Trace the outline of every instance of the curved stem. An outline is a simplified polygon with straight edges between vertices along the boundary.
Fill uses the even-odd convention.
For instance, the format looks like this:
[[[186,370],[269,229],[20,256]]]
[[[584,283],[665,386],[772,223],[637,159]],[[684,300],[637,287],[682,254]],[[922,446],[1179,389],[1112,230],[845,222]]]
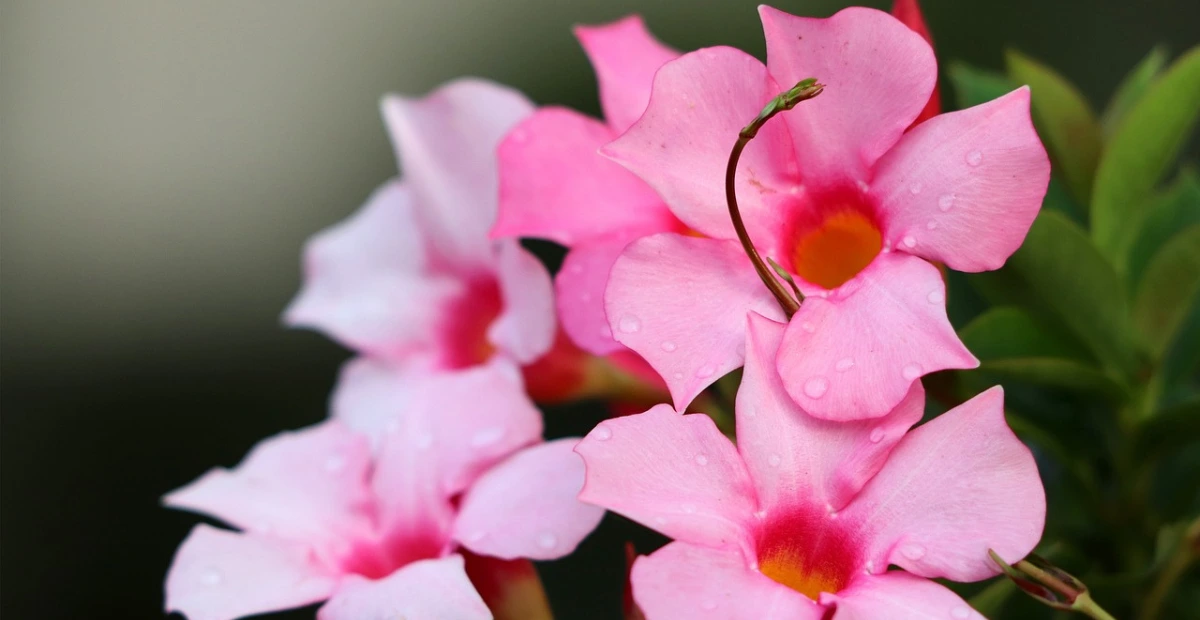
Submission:
[[[1176,584],[1200,554],[1200,519],[1196,519],[1190,525],[1178,547],[1166,566],[1158,577],[1148,595],[1140,616],[1141,620],[1154,620],[1158,618],[1171,592]]]
[[[794,87],[771,100],[751,123],[742,129],[729,157],[725,180],[726,197],[732,223],[739,240],[763,283],[777,299],[788,318],[794,315],[804,298],[797,290],[798,299],[793,297],[773,274],[771,270],[755,248],[748,234],[737,203],[735,181],[737,165],[743,150],[767,121],[781,111],[789,110],[801,102],[817,96],[823,91],[824,85],[817,83],[815,78],[810,78],[797,83]]]

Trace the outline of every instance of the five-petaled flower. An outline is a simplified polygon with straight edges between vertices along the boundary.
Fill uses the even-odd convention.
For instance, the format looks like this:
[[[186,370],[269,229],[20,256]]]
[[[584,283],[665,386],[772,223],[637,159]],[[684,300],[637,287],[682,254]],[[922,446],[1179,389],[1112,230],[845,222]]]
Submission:
[[[1005,425],[1001,389],[994,388],[910,432],[923,410],[923,389],[917,381],[896,409],[877,419],[837,422],[811,417],[788,396],[775,370],[774,358],[785,337],[783,325],[758,315],[749,316],[749,346],[743,382],[737,396],[737,446],[730,442],[705,415],[682,415],[662,404],[644,413],[601,423],[577,447],[588,468],[581,499],[609,508],[676,540],[634,564],[632,578],[634,597],[649,618],[790,618],[819,620],[832,610],[834,620],[868,619],[980,618],[959,596],[928,578],[976,581],[999,573],[988,555],[989,547],[1011,561],[1023,557],[1038,542],[1044,523],[1045,497],[1033,456]]]
[[[743,52],[725,47],[702,49],[669,62],[657,72],[646,114],[603,152],[648,182],[694,234],[662,233],[633,241],[614,263],[606,293],[606,311],[616,339],[641,354],[666,380],[677,408],[684,408],[704,387],[742,364],[746,345],[745,317],[748,310],[782,319],[781,310],[749,264],[730,224],[724,193],[724,169],[738,133],[773,96],[805,77],[818,77],[825,92],[768,123],[744,152],[737,175],[736,189],[750,236],[758,249],[793,275],[806,298],[790,322],[776,363],[788,393],[811,414],[828,419],[872,418],[891,412],[922,375],[941,369],[974,367],[978,363],[956,336],[945,313],[945,287],[933,260],[962,271],[996,270],[1021,243],[1039,208],[1049,181],[1049,160],[1031,124],[1027,87],[975,108],[936,116],[907,130],[926,105],[936,81],[936,62],[927,41],[894,18],[874,9],[850,7],[827,19],[795,17],[763,6],[768,56],[767,66]]]
[[[164,498],[167,505],[207,514],[241,530],[234,531],[198,524],[180,547],[166,580],[166,606],[196,620],[225,620],[329,600],[317,615],[322,620],[345,620],[400,615],[412,618],[492,618],[491,614],[465,574],[460,549],[495,558],[554,559],[568,554],[599,522],[603,511],[576,500],[583,481],[583,466],[572,438],[541,442],[542,417],[524,393],[517,370],[504,360],[468,369],[400,378],[388,369],[361,362],[344,372],[331,421],[261,441],[235,470],[216,469]]]

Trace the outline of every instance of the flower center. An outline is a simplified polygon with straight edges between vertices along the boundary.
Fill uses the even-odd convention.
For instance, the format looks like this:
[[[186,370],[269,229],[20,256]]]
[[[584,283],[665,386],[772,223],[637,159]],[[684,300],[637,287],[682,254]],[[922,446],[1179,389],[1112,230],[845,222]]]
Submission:
[[[836,593],[846,586],[858,563],[858,555],[848,532],[818,512],[794,514],[767,522],[760,530],[757,537],[757,552],[760,572],[774,581],[800,592],[816,602],[821,592]]]
[[[453,369],[469,367],[488,361],[496,350],[488,339],[488,330],[503,309],[502,293],[497,282],[491,278],[481,278],[470,282],[464,295],[446,310],[446,320],[442,328],[445,346],[444,359],[446,366]]]
[[[803,223],[796,228],[798,233],[792,252],[792,266],[795,273],[808,282],[829,289],[837,288],[852,278],[869,265],[882,248],[882,234],[872,215],[855,203],[846,206],[827,210],[813,221]]]

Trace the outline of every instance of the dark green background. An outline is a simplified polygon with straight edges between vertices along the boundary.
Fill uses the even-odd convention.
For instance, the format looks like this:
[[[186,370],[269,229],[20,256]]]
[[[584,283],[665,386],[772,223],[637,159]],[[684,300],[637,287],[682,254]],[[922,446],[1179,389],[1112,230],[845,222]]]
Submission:
[[[682,49],[728,43],[761,55],[763,48],[754,2],[407,0],[392,2],[86,2],[32,1],[0,3],[0,408],[1,612],[8,618],[160,617],[161,581],[174,549],[196,518],[159,509],[156,498],[217,464],[234,465],[254,442],[276,432],[318,421],[345,352],[318,335],[280,329],[277,316],[298,286],[299,251],[305,237],[349,214],[395,167],[375,106],[383,92],[421,93],[454,76],[471,73],[514,85],[541,103],[562,103],[596,112],[593,75],[568,30],[572,23],[600,23],[638,10],[663,40]],[[1006,44],[1056,66],[1096,102],[1106,99],[1119,79],[1157,42],[1177,53],[1200,40],[1200,4],[1194,0],[1010,1],[926,0],[939,58],[998,68]],[[623,566],[620,542],[638,529],[613,517],[572,558],[545,566],[548,589],[561,618],[616,617]],[[583,433],[600,415],[596,408],[549,412],[551,434]],[[827,16],[845,2],[788,2],[775,5],[795,13]]]

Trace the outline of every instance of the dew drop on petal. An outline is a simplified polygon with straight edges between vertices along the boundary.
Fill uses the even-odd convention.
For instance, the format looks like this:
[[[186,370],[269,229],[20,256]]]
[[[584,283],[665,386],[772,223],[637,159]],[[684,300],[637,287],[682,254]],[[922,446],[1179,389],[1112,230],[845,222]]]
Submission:
[[[936,289],[929,292],[927,296],[928,302],[934,304],[939,304],[945,301],[945,296],[943,291],[939,289]]]
[[[626,315],[619,320],[618,326],[621,331],[625,333],[637,333],[641,328],[641,322],[637,317],[630,315]]]
[[[482,541],[487,535],[486,531],[481,530],[477,530],[468,535],[467,540],[469,542],[476,543]]]
[[[386,433],[392,434],[397,433],[400,429],[400,422],[395,419],[389,419],[385,424],[384,429]]]
[[[537,542],[538,546],[545,550],[553,549],[558,543],[558,539],[556,535],[550,532],[544,532],[538,535]]]
[[[612,331],[608,325],[603,325],[600,329],[600,336],[605,339],[612,339]]]
[[[902,241],[903,245],[908,248],[913,248],[917,244],[917,240],[914,236],[908,235],[903,238]]]
[[[223,574],[220,570],[214,567],[210,567],[201,572],[200,579],[201,583],[208,586],[215,586],[221,584],[224,578]]]
[[[915,363],[911,363],[904,366],[902,370],[902,375],[905,380],[914,380],[921,376],[922,369],[920,365]]]
[[[698,465],[703,466],[707,465],[709,461],[705,454],[697,454],[695,457],[695,461]]]
[[[580,294],[580,300],[585,303],[589,303],[592,299],[591,292],[585,291]]]
[[[944,194],[938,200],[938,207],[940,211],[945,212],[949,211],[952,208],[956,198],[950,194]]]
[[[873,443],[878,443],[882,441],[886,433],[880,428],[876,428],[871,431],[869,436],[869,440]]]
[[[938,223],[934,220],[930,220],[926,225],[927,230],[934,230],[938,227]]]
[[[715,368],[712,364],[707,364],[697,369],[696,374],[697,378],[707,378],[712,376],[715,372]]]
[[[680,506],[683,513],[689,514],[693,514],[697,511],[697,507],[693,504],[689,503],[685,503]]]
[[[599,441],[606,441],[612,437],[612,431],[608,426],[601,424],[594,429],[591,434]]]
[[[476,448],[483,447],[494,443],[502,438],[505,432],[504,427],[495,427],[482,430],[473,435],[470,442],[471,446]]]
[[[662,516],[658,516],[654,518],[655,525],[664,526],[668,523],[668,519]]]
[[[845,372],[851,369],[855,366],[855,359],[848,357],[840,360],[836,363],[835,368],[838,372]]]
[[[815,333],[815,327],[812,323],[808,322],[803,322],[801,327],[805,332],[810,333]]]
[[[971,611],[968,607],[962,606],[958,606],[953,608],[950,613],[951,617],[960,620],[965,620],[971,616]]]
[[[684,378],[684,374],[681,372],[676,372],[672,375],[675,380],[681,380]]]
[[[575,275],[580,275],[584,272],[584,268],[582,264],[575,262],[569,267],[569,272]]]
[[[661,343],[661,349],[666,352],[672,352],[677,349],[677,345],[673,341],[666,340]]]
[[[777,454],[771,454],[768,459],[770,466],[775,467],[780,466],[781,462],[781,457]]]
[[[983,156],[981,152],[977,150],[973,150],[966,155],[966,161],[969,165],[973,167],[978,166],[982,162]]]
[[[925,556],[926,550],[923,546],[915,544],[908,544],[901,548],[901,554],[905,557],[911,560],[918,560]]]
[[[820,376],[809,378],[804,387],[804,393],[811,398],[817,399],[823,396],[828,389],[829,383],[827,379]]]
[[[708,600],[703,602],[701,606],[703,610],[710,611],[717,609],[717,602],[710,600]]]
[[[325,460],[324,467],[327,472],[334,474],[344,470],[346,463],[345,458],[340,455],[332,455]]]
[[[911,185],[909,189],[910,193],[914,195],[918,194],[923,190],[923,185],[918,182]]]

